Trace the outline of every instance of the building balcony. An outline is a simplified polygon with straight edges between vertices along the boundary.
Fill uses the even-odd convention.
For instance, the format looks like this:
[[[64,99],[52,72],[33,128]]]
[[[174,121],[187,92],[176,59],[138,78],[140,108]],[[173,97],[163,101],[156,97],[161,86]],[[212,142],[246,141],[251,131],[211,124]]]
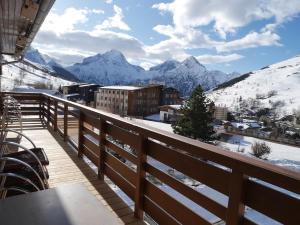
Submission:
[[[145,126],[117,116],[46,94],[28,93],[0,93],[4,95],[10,95],[19,101],[22,106],[23,122],[23,132],[28,136],[39,146],[44,148],[50,161],[49,170],[49,180],[50,188],[67,183],[82,183],[103,204],[108,208],[112,216],[119,218],[120,223],[127,224],[143,224],[144,220],[151,224],[228,224],[232,225],[243,224],[249,225],[262,224],[300,224],[300,173],[276,166],[264,161],[251,158],[235,153],[223,150],[217,147],[184,137]]]

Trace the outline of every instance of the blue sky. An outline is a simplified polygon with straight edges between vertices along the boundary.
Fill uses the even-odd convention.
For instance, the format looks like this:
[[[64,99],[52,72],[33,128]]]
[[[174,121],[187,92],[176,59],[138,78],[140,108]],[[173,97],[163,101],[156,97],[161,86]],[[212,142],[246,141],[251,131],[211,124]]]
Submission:
[[[64,65],[68,65],[80,61],[85,57],[113,49],[120,50],[130,62],[148,68],[169,59],[182,60],[191,55],[195,56],[203,64],[210,69],[217,69],[227,72],[237,71],[243,73],[289,58],[300,53],[299,37],[300,33],[300,0],[228,0],[224,1],[216,0],[125,0],[57,0],[32,45],[42,52],[56,59]]]

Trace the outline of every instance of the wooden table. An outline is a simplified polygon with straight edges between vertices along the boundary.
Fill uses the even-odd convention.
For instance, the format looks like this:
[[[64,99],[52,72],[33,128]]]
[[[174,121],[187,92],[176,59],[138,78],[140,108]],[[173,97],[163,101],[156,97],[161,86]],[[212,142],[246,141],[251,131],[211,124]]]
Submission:
[[[120,224],[120,223],[107,208],[85,189],[84,185],[76,184],[74,185],[63,185],[59,187],[42,191],[17,196],[5,199],[0,201],[0,224],[3,225],[109,225]]]

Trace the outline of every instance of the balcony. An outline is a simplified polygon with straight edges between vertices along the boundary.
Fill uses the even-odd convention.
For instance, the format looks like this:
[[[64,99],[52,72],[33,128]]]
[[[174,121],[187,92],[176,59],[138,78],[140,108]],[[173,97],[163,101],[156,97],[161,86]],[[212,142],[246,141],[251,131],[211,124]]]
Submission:
[[[34,140],[35,144],[44,148],[49,158],[50,187],[55,187],[65,183],[83,183],[91,193],[97,197],[110,211],[113,216],[118,217],[123,224],[143,224],[143,219],[151,223],[166,224],[228,224],[232,225],[243,224],[249,225],[260,224],[300,224],[300,173],[283,168],[238,154],[222,150],[217,147],[135,123],[117,116],[87,107],[59,98],[44,94],[22,93],[2,93],[2,95],[10,95],[21,102],[24,119],[23,132]],[[166,171],[172,171],[194,181],[200,189],[187,184]],[[126,204],[119,196],[121,192],[126,194]],[[250,209],[255,214],[249,214]]]

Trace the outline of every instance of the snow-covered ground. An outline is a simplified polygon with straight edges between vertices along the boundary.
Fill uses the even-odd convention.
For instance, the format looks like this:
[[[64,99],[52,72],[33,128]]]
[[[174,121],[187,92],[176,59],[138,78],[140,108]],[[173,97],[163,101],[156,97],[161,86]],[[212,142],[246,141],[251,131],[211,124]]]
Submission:
[[[22,86],[33,86],[38,83],[40,84],[42,83],[57,90],[60,85],[62,86],[67,85],[72,83],[74,83],[51,75],[41,68],[42,69],[37,69],[27,64],[21,62],[19,63],[11,64],[3,66],[2,70],[3,74],[1,80],[1,85],[2,91],[8,91],[14,89],[15,87]],[[6,58],[8,61],[12,61],[12,59]]]
[[[165,131],[173,133],[173,129],[170,124],[159,122],[147,120],[132,118],[128,118],[128,119],[145,125],[149,126]]]
[[[244,153],[240,154],[245,154],[252,157],[251,152],[251,146],[256,142],[264,142],[271,148],[271,152],[268,157],[268,161],[279,166],[283,166],[300,172],[300,148],[282,144],[272,142],[263,140],[256,138],[244,136],[236,135],[228,136],[227,142],[219,142],[219,146],[223,148],[231,151],[238,152],[244,149]]]
[[[266,107],[271,108],[275,102],[282,101],[282,104],[277,108],[279,109],[278,114],[283,115],[292,113],[294,109],[300,108],[300,88],[299,90],[300,82],[300,55],[289,59],[269,66],[263,69],[255,71],[247,78],[229,87],[214,91],[208,94],[208,97],[213,100],[217,104],[224,104],[232,110],[239,107],[241,101],[251,98],[255,100],[259,95],[261,107]]]

